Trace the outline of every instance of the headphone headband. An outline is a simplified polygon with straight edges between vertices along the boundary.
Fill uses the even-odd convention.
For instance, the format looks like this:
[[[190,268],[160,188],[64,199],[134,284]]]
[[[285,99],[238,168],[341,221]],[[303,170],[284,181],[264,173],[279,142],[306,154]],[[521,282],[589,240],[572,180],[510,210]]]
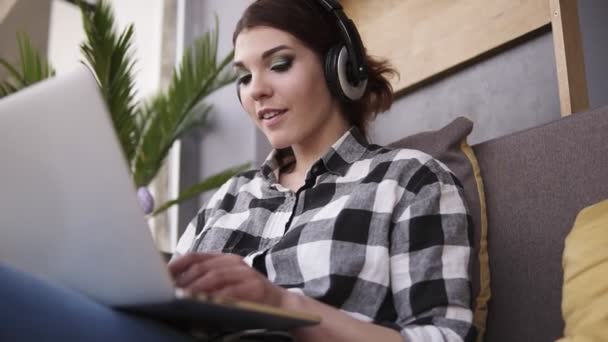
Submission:
[[[325,10],[333,15],[336,19],[340,30],[342,34],[343,42],[347,50],[349,57],[349,68],[348,73],[351,78],[352,76],[352,82],[356,85],[360,82],[366,80],[368,77],[367,63],[366,65],[362,40],[361,39],[359,33],[351,19],[346,16],[340,3],[335,0],[316,0]]]

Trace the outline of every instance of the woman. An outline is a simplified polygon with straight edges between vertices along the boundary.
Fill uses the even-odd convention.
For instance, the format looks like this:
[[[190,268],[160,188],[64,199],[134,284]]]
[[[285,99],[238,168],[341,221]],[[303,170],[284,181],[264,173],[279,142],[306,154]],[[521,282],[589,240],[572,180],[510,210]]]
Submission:
[[[332,86],[341,81],[327,80],[337,68],[334,57],[326,58],[344,44],[357,47],[356,31],[342,31],[339,24],[348,23],[333,1],[309,1],[259,0],[250,5],[237,25],[233,38],[235,49],[235,67],[238,73],[237,91],[243,107],[251,119],[266,136],[274,150],[260,169],[238,175],[222,186],[189,226],[180,241],[170,268],[177,285],[190,291],[253,301],[282,308],[315,313],[322,317],[321,325],[293,330],[293,336],[302,341],[449,341],[472,340],[474,333],[470,304],[468,219],[459,183],[444,165],[421,152],[409,150],[391,150],[368,144],[365,137],[368,122],[378,113],[391,107],[391,87],[384,76],[392,72],[385,62],[376,61],[361,52],[363,69],[347,70],[353,63],[345,65],[342,80],[348,79],[345,90]],[[362,70],[365,78],[357,79],[357,72]]]
[[[282,308],[315,313],[323,319],[319,325],[291,330],[297,341],[470,341],[474,338],[468,269],[470,261],[469,221],[459,183],[444,165],[417,150],[393,150],[369,144],[365,138],[368,122],[391,105],[391,88],[385,76],[393,72],[386,63],[367,57],[355,31],[332,0],[258,0],[249,6],[234,31],[235,67],[238,73],[238,97],[249,116],[275,148],[260,169],[240,174],[221,187],[196,217],[179,241],[177,252],[169,266],[177,286],[194,294],[203,293],[251,301]],[[115,312],[71,291],[45,283],[0,265],[0,297],[6,310],[0,310],[0,340],[129,340],[164,341],[193,340],[187,335],[157,323]]]

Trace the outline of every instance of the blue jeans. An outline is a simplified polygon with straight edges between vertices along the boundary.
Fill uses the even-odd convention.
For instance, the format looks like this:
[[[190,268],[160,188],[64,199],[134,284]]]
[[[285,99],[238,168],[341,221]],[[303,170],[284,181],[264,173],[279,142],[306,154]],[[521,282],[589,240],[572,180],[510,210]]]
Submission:
[[[89,299],[74,291],[48,283],[0,264],[0,341],[139,341],[154,342],[169,341],[173,342],[184,341],[197,341],[187,334],[160,323],[113,310]]]

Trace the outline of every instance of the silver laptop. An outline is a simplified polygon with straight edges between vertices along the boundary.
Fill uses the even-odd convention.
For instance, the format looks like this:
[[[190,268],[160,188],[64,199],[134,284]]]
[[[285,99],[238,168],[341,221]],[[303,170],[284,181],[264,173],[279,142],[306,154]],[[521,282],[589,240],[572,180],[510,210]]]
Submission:
[[[171,321],[200,323],[225,330],[267,328],[281,330],[318,322],[316,317],[254,304],[228,301],[219,299],[202,301],[177,295],[165,263],[154,244],[143,213],[137,201],[134,185],[107,110],[93,75],[84,65],[71,72],[39,83],[0,100],[0,262],[77,291],[105,305],[138,312]]]

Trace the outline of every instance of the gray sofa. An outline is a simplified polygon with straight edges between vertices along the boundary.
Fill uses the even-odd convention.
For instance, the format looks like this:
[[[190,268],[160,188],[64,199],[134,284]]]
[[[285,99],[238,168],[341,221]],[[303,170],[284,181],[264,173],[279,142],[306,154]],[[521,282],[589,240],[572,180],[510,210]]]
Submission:
[[[485,189],[488,224],[488,245],[490,265],[492,298],[489,303],[485,342],[537,342],[554,341],[563,335],[564,324],[561,314],[562,268],[561,264],[564,241],[574,222],[576,215],[582,208],[608,198],[608,106],[596,110],[575,114],[545,125],[486,142],[473,146],[480,166]]]

